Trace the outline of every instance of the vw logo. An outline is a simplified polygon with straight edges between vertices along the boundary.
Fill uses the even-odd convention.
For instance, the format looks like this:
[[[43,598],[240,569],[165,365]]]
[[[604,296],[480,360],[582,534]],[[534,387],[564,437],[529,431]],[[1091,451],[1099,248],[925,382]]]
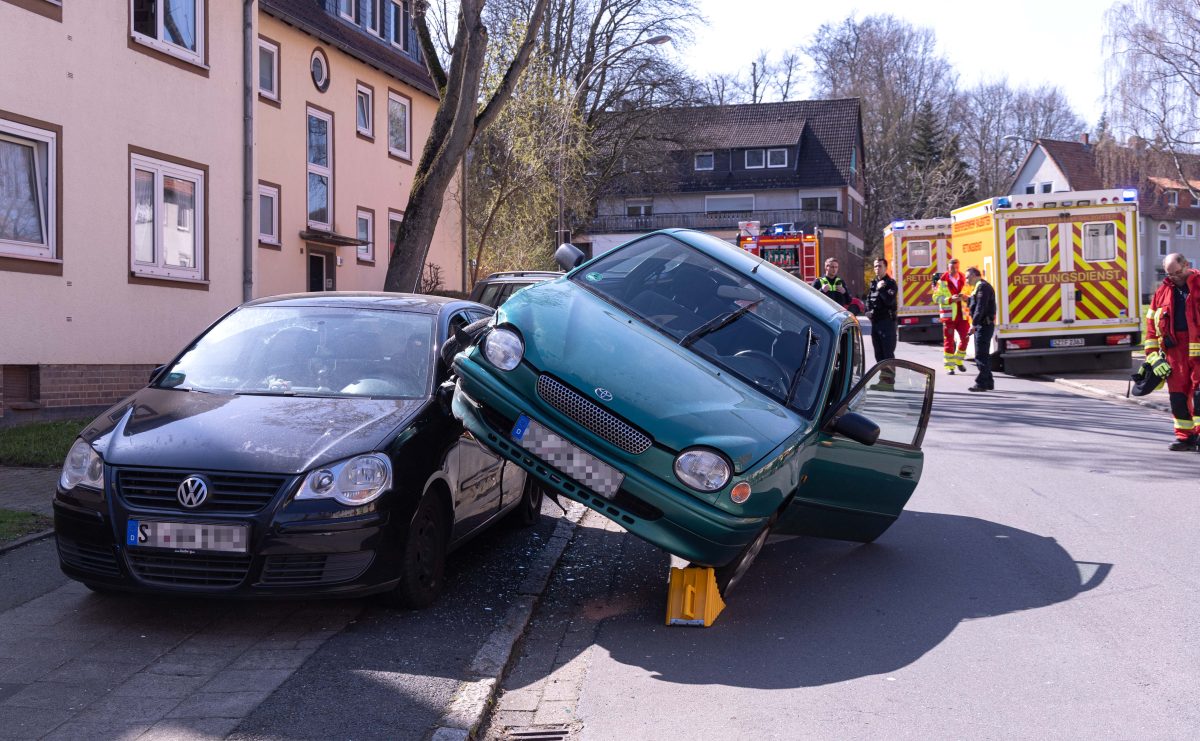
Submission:
[[[187,508],[195,508],[204,503],[208,495],[208,484],[202,477],[193,475],[185,479],[179,486],[177,490],[177,498],[181,505]]]
[[[606,402],[612,401],[613,397],[612,393],[606,389],[597,387],[599,388],[594,388],[594,392],[599,399]]]

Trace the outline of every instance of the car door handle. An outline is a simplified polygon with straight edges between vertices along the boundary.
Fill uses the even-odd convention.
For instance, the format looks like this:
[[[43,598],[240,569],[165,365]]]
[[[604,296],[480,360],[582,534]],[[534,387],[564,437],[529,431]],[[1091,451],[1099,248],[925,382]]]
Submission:
[[[903,466],[900,471],[900,475],[905,478],[913,478],[915,474],[915,469],[910,466]]]

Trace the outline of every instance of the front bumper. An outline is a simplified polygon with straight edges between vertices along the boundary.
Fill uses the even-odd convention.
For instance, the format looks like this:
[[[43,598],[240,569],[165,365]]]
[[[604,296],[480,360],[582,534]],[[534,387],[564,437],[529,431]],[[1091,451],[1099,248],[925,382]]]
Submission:
[[[722,565],[732,560],[767,524],[769,517],[739,517],[723,511],[641,469],[604,454],[572,432],[574,428],[541,405],[523,399],[470,359],[461,356],[455,360],[459,378],[453,404],[454,413],[478,439],[495,452],[520,466],[556,493],[585,505],[623,526],[632,533],[678,557],[703,565]],[[620,491],[611,498],[602,497],[526,451],[510,438],[512,424],[524,412],[568,441],[620,470],[625,476]]]

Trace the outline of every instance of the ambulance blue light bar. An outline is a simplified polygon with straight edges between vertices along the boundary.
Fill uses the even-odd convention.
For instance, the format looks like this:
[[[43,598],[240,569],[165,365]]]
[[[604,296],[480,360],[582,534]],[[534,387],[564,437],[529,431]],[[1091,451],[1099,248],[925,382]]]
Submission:
[[[892,230],[899,230],[904,229],[906,225],[904,220],[897,220],[892,223]]]
[[[1136,202],[1138,195],[1138,191],[1134,189],[1126,189],[1122,191],[1122,200],[1126,202]]]
[[[1011,207],[1011,202],[1009,198],[1005,197],[1001,197],[997,199],[997,207],[1002,208],[1007,208]]]

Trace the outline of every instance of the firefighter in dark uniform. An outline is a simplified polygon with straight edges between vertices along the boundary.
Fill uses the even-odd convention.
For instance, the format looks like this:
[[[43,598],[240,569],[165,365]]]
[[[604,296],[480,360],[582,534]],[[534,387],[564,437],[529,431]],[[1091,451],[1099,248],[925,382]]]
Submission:
[[[824,262],[825,274],[813,282],[812,286],[843,307],[850,305],[850,294],[844,281],[838,276],[839,264],[835,258],[830,257]]]
[[[898,287],[896,281],[887,274],[888,264],[884,258],[879,258],[874,261],[874,277],[872,281],[867,303],[867,314],[871,321],[871,338],[876,362],[887,359],[894,358],[897,339],[896,321],[898,297]]]

